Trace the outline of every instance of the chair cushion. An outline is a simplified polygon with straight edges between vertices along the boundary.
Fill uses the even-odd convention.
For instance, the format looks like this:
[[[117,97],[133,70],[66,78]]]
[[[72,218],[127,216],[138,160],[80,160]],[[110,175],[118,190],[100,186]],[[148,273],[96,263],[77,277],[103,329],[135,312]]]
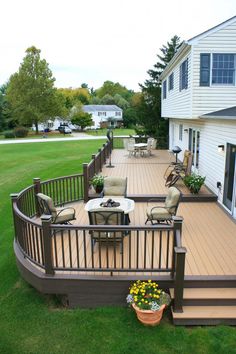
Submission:
[[[52,198],[42,193],[38,193],[37,196],[40,199],[45,203],[47,204],[48,208],[52,215],[55,214],[56,214],[56,209],[53,202]]]
[[[74,210],[73,208],[57,208],[56,211],[56,215],[54,213],[53,218],[55,223],[58,224],[70,221],[71,220],[73,220],[75,215]],[[57,217],[55,216],[59,213],[59,215]]]
[[[162,207],[149,207],[146,212],[149,220],[169,220],[173,217],[172,216],[168,211],[166,208]]]
[[[103,188],[104,196],[110,195],[108,196],[125,196],[126,192],[127,179],[126,178],[112,177],[106,177],[104,180],[104,190]]]
[[[165,206],[171,214],[175,213],[176,207],[178,204],[180,197],[180,191],[175,187],[170,187],[168,193],[168,194],[165,201]]]

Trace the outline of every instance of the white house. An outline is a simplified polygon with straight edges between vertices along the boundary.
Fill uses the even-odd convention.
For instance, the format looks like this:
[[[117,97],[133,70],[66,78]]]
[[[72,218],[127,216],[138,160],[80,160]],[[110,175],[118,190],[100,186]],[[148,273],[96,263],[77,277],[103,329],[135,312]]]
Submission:
[[[122,125],[123,121],[123,110],[115,105],[84,105],[83,110],[88,113],[92,114],[92,117],[94,124],[91,128],[102,128],[107,126],[118,127]],[[66,120],[59,117],[57,117],[53,120],[48,120],[44,123],[39,123],[39,131],[44,131],[45,129],[56,130],[62,124],[67,124],[73,130],[78,128],[72,124],[70,120]],[[35,130],[35,126],[32,126],[33,130]]]
[[[236,219],[236,96],[236,16],[184,42],[161,75],[162,87],[162,117],[169,119],[169,149],[176,145],[181,146],[182,152],[186,149],[190,149],[194,153],[193,171],[206,177],[206,185],[218,196],[218,200]]]
[[[123,113],[122,109],[115,105],[83,105],[83,110],[88,113],[92,114],[92,118],[94,122],[94,124],[93,128],[100,128],[109,126],[116,127],[121,125],[123,121]]]

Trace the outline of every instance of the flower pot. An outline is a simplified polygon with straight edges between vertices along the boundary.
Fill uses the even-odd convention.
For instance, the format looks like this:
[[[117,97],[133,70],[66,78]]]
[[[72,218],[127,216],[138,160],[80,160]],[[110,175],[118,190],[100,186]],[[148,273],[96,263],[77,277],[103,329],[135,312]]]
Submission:
[[[136,312],[137,317],[139,321],[145,325],[151,326],[155,326],[159,324],[162,318],[163,312],[165,308],[165,305],[162,305],[158,311],[146,310],[139,309],[135,304],[132,304],[133,307]]]
[[[102,192],[103,188],[103,186],[96,186],[95,189],[96,193],[100,194]]]
[[[200,188],[195,188],[191,187],[189,188],[191,193],[194,194],[198,194],[200,190]]]

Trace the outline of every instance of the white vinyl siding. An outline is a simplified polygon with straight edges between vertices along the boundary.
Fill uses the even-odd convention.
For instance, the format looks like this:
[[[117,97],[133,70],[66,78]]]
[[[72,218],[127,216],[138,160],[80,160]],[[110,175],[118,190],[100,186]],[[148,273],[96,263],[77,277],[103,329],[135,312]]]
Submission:
[[[194,63],[193,68],[193,93],[192,100],[193,104],[192,108],[193,118],[198,117],[204,114],[215,111],[234,106],[236,105],[236,85],[210,85],[209,87],[200,86],[199,82],[200,76],[200,53],[208,53],[212,55],[214,53],[236,54],[236,47],[235,43],[236,33],[236,23],[233,23],[224,28],[201,39],[197,43],[192,46],[193,60]]]
[[[191,89],[192,85],[191,80],[191,57],[188,53],[177,62],[173,71],[172,69],[173,75],[173,90],[167,91],[166,99],[162,99],[162,117],[172,118],[191,118]],[[181,91],[179,91],[180,65],[188,58],[188,88]],[[163,83],[169,75],[169,72],[167,76],[163,79]]]
[[[178,131],[175,130],[175,134],[173,142],[173,145],[177,145],[181,147],[182,151],[179,155],[179,157],[182,161],[184,150],[188,149],[188,133],[186,130],[190,128],[200,131],[200,141],[199,160],[198,173],[203,176],[206,176],[206,184],[218,197],[221,203],[223,199],[224,179],[226,148],[227,143],[235,144],[236,130],[236,121],[224,120],[218,121],[220,120],[192,120],[170,119],[170,127],[174,122],[175,125],[183,124],[183,141],[179,141]],[[218,145],[225,145],[225,151],[222,153],[218,151]],[[217,187],[217,182],[221,182],[222,186],[220,193]]]

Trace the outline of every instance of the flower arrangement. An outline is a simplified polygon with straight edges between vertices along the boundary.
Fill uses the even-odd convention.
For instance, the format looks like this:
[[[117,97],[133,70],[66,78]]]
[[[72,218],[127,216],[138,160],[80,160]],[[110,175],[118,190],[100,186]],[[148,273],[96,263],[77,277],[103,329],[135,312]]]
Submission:
[[[144,310],[159,311],[162,305],[168,306],[170,303],[170,297],[167,293],[162,290],[158,288],[158,284],[150,280],[146,281],[142,281],[138,280],[138,281],[134,283],[131,287],[128,295],[126,299],[128,304],[134,305],[140,309],[140,310]]]
[[[90,182],[94,187],[103,187],[104,183],[104,176],[97,174],[95,174],[92,178]]]
[[[185,176],[184,178],[184,182],[185,184],[189,189],[192,193],[196,194],[200,191],[201,187],[204,183],[206,177],[202,177],[202,176],[195,174],[191,174],[193,175]]]

